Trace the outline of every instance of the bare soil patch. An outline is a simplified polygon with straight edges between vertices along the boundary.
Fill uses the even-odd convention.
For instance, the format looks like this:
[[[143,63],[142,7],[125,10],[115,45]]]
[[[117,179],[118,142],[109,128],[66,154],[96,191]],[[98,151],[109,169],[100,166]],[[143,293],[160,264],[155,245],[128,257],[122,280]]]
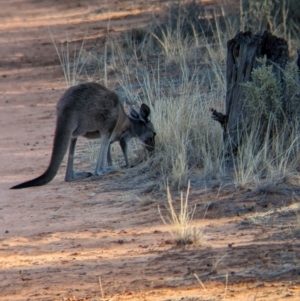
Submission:
[[[300,300],[300,219],[298,215],[299,182],[295,181],[289,185],[263,188],[259,190],[238,189],[233,186],[221,187],[213,186],[202,188],[192,183],[190,203],[197,206],[195,217],[197,225],[206,228],[203,242],[195,245],[177,246],[159,217],[157,207],[158,203],[165,214],[165,195],[158,192],[150,196],[154,200],[149,202],[146,195],[139,195],[140,187],[126,187],[121,172],[97,180],[89,179],[72,183],[63,182],[65,163],[53,182],[43,187],[16,191],[8,190],[11,186],[39,175],[46,169],[50,155],[55,123],[55,105],[65,88],[62,71],[49,34],[48,27],[57,41],[64,42],[66,29],[73,41],[80,41],[88,29],[85,45],[86,49],[94,47],[104,39],[110,21],[110,31],[117,32],[137,26],[146,26],[154,14],[161,15],[167,3],[159,0],[117,1],[72,1],[13,0],[1,2],[0,49],[0,127],[0,164],[1,168],[0,189],[0,300],[231,300]],[[81,160],[79,156],[88,151],[82,139],[77,160],[77,167],[94,168],[85,160]],[[174,193],[176,205],[179,199],[178,194]],[[209,206],[204,219],[205,206]]]

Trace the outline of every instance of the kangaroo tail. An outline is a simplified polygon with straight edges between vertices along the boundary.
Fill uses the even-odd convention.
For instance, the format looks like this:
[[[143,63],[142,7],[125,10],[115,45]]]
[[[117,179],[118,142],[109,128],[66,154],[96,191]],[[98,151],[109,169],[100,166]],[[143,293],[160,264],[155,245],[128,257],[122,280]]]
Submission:
[[[59,120],[62,119],[58,117],[57,122],[56,129],[54,137],[53,148],[50,162],[48,167],[46,171],[40,176],[36,178],[22,183],[12,187],[9,189],[19,189],[37,186],[41,186],[46,184],[50,182],[54,178],[57,173],[66,152],[68,148],[71,135],[71,126],[70,122],[66,122],[65,120]]]

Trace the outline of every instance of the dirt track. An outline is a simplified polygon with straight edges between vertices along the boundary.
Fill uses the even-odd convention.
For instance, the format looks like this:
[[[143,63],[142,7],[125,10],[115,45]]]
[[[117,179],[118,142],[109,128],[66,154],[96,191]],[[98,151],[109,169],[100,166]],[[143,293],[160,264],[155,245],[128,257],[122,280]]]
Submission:
[[[55,104],[65,88],[62,72],[48,30],[48,26],[57,42],[64,42],[66,29],[73,41],[80,41],[88,28],[85,46],[91,47],[105,35],[109,18],[111,31],[117,32],[133,26],[147,24],[153,11],[163,9],[162,1],[113,1],[70,1],[41,1],[17,0],[1,2],[0,47],[0,128],[0,164],[1,168],[0,189],[0,300],[197,300],[300,300],[299,276],[300,247],[295,230],[297,223],[294,215],[284,216],[277,205],[288,206],[294,201],[286,195],[266,194],[262,201],[261,195],[229,187],[218,193],[218,187],[209,191],[191,189],[191,202],[202,208],[209,201],[213,203],[204,220],[201,211],[197,212],[198,224],[206,227],[205,243],[181,248],[175,245],[158,215],[156,202],[146,202],[137,197],[134,189],[123,190],[117,187],[122,175],[117,174],[104,178],[100,181],[87,180],[73,183],[64,182],[65,163],[52,183],[43,187],[16,191],[8,190],[11,186],[39,175],[45,170],[50,156],[55,122]],[[243,220],[248,213],[263,212],[265,206],[278,209],[269,223],[252,224]],[[77,159],[77,167],[91,167],[83,160]],[[194,274],[198,275],[203,281],[205,288],[200,285]],[[84,140],[79,146],[80,154],[84,152]],[[215,271],[211,268],[219,259],[220,263]],[[162,203],[165,199],[154,200]]]

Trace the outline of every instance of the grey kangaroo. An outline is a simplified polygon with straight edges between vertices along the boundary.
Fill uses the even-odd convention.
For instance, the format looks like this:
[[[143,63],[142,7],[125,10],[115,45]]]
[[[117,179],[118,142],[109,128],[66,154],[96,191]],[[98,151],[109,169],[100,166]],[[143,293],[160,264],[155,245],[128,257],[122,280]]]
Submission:
[[[61,164],[65,154],[69,147],[69,152],[65,180],[70,181],[91,176],[91,173],[75,173],[73,169],[73,162],[76,143],[79,136],[83,136],[89,139],[101,138],[101,145],[98,159],[95,170],[95,175],[100,175],[106,172],[106,159],[108,162],[108,166],[112,164],[110,149],[110,144],[118,140],[124,155],[126,166],[128,166],[127,145],[129,140],[133,137],[138,137],[144,144],[149,152],[153,152],[155,144],[155,133],[153,125],[150,120],[150,109],[146,104],[142,104],[139,112],[132,108],[129,115],[125,113],[124,108],[117,95],[100,84],[94,83],[84,83],[70,88],[66,91],[56,105],[57,117],[56,128],[54,138],[52,154],[48,168],[42,175],[34,179],[12,187],[10,189],[18,189],[44,185],[50,182],[56,175]]]

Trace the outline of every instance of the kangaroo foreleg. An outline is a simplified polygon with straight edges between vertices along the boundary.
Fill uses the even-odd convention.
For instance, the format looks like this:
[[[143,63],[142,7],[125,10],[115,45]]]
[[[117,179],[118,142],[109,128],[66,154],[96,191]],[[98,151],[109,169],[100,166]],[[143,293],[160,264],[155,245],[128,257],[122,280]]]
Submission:
[[[125,165],[121,167],[125,167],[125,168],[129,166],[129,164],[127,152],[127,141],[125,139],[121,138],[119,142],[121,148],[124,156],[125,161]],[[108,167],[112,167],[112,163],[111,150],[111,143],[108,148],[108,149],[107,157]]]
[[[125,162],[125,166],[123,167],[129,167],[128,157],[127,148],[128,150],[127,143],[127,142],[125,138],[121,138],[119,143],[120,143],[121,148],[124,156]]]

